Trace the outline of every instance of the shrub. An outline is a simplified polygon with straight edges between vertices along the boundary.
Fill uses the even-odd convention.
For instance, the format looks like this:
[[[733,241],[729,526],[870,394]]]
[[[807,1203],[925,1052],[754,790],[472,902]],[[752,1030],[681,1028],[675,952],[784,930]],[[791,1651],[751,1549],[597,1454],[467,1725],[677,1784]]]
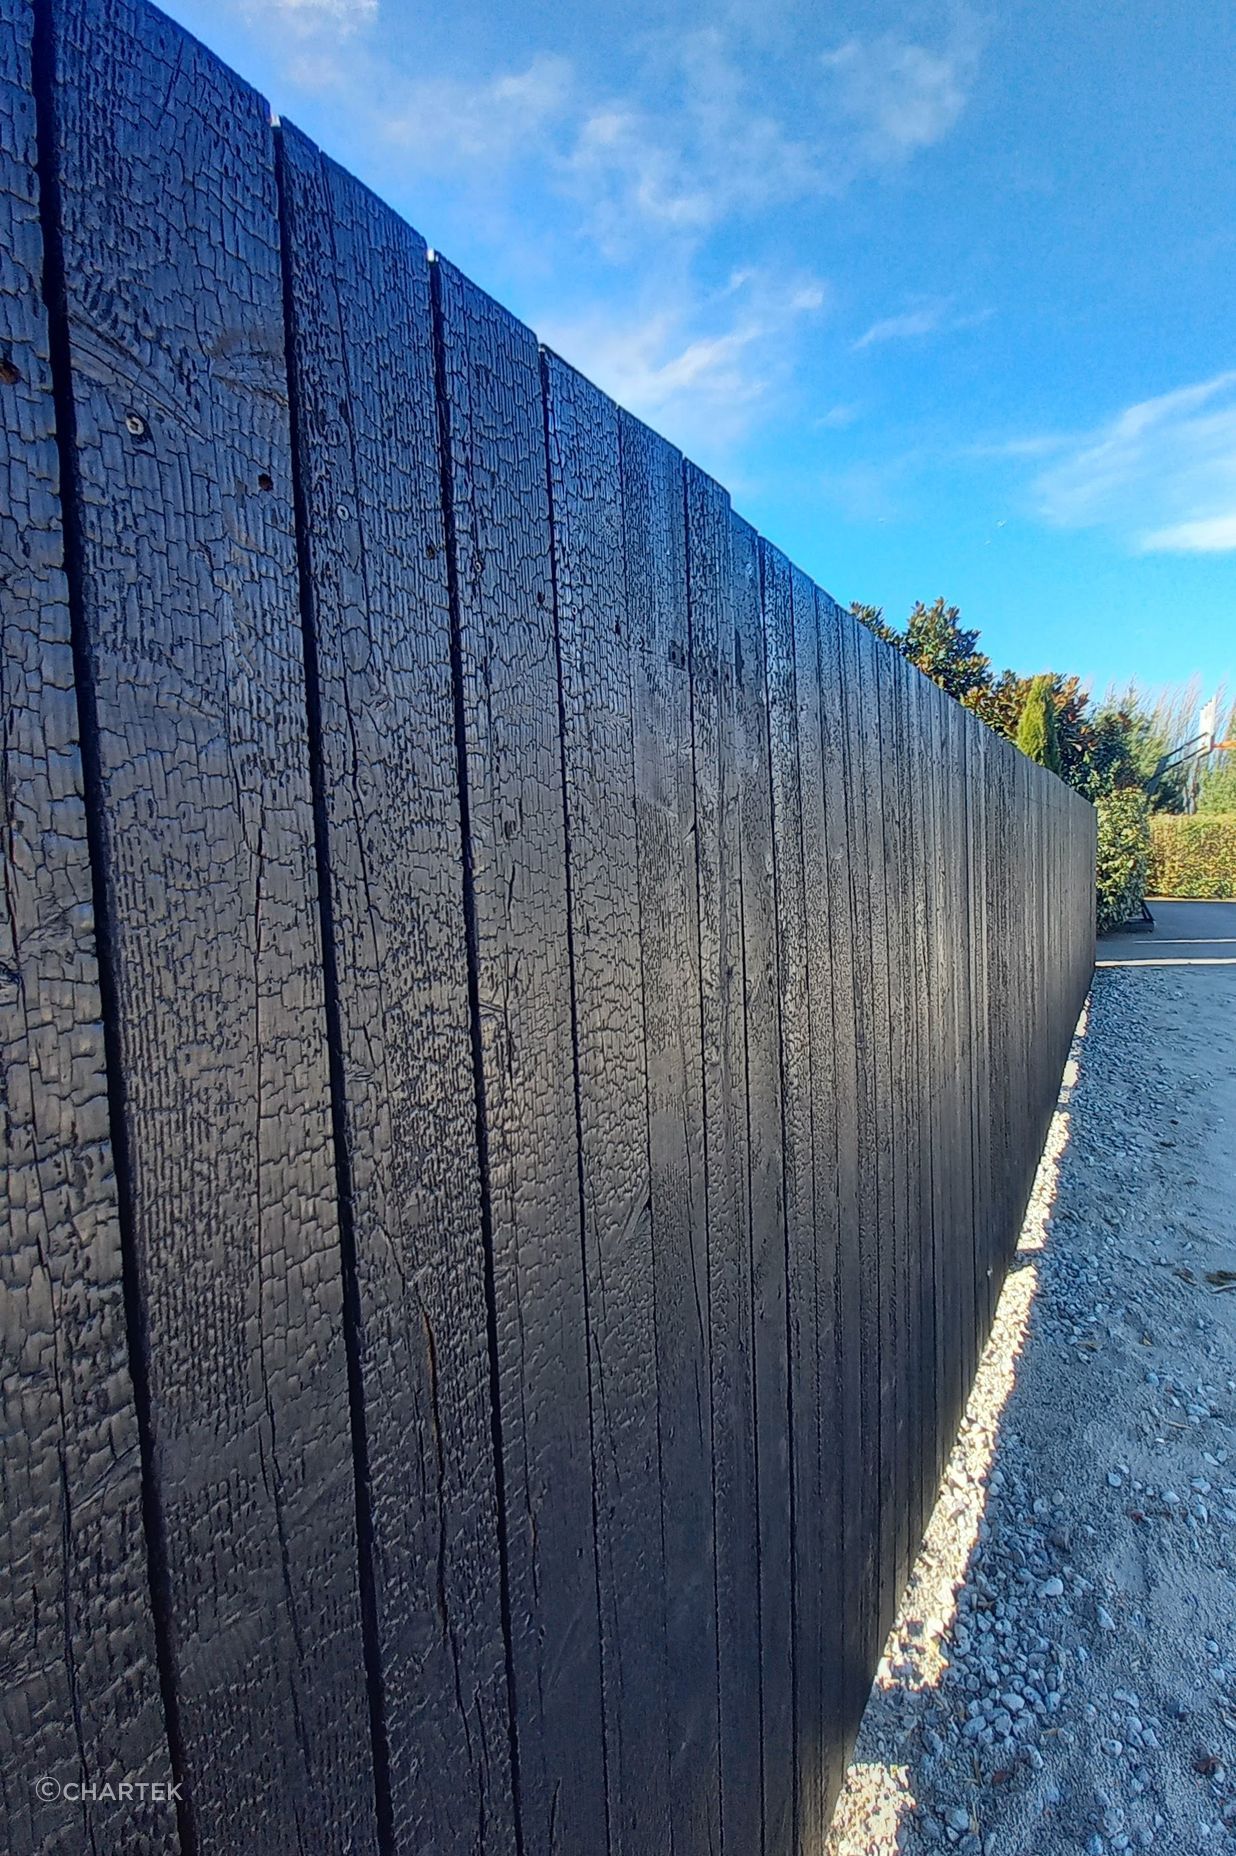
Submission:
[[[1150,842],[1149,809],[1145,793],[1138,788],[1117,788],[1096,798],[1097,824],[1096,874],[1098,933],[1110,932],[1137,914],[1146,893]]]
[[[1061,770],[1051,676],[1041,676],[1032,680],[1026,693],[1017,728],[1016,745],[1028,758],[1058,774]]]
[[[1210,814],[1236,814],[1236,752],[1231,752],[1217,764],[1211,765],[1202,773],[1197,808],[1199,812]]]
[[[1236,814],[1202,813],[1192,816],[1157,814],[1151,822],[1151,860],[1150,879],[1152,893],[1170,897],[1206,899],[1236,898]]]

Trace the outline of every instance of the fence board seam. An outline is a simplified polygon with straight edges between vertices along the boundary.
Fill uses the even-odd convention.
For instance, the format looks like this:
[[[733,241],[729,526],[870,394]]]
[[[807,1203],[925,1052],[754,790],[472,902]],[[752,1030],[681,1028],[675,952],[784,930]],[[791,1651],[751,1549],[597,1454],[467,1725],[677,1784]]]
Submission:
[[[587,1397],[591,1476],[592,1560],[598,1643],[604,1646],[604,1626],[601,1597],[596,1438],[591,1373],[594,1338],[587,1263],[587,1204],[584,1153],[576,947],[575,943],[572,840],[567,763],[567,709],[560,616],[559,557],[555,539],[555,505],[552,465],[553,446],[546,351],[539,353],[547,511],[549,516],[551,601],[557,686],[558,730],[566,894],[566,938],[569,985],[579,1231],[586,1356],[589,1368]],[[601,1758],[606,1845],[613,1848],[613,1831],[606,1704],[602,1648],[601,1721]]]
[[[62,229],[61,136],[56,102],[57,62],[53,0],[33,0],[32,85],[36,106],[37,167],[44,260],[43,297],[47,315],[55,435],[59,461],[65,571],[79,728],[79,741],[102,1020],[109,1125],[115,1171],[129,1363],[139,1435],[143,1529],[157,1665],[171,1768],[177,1787],[176,1820],[182,1856],[197,1856],[196,1828],[190,1799],[179,1795],[188,1782],[171,1622],[172,1606],[167,1536],[156,1474],[149,1364],[150,1346],[136,1237],[128,1119],[116,987],[111,902],[103,875],[106,863],[98,718],[84,605],[85,548],[79,517],[83,495],[78,464],[74,374]]]
[[[512,1778],[512,1820],[518,1856],[523,1852],[519,1750],[516,1717],[504,1447],[499,1376],[499,1340],[492,1203],[484,1090],[484,1063],[479,984],[478,932],[470,812],[457,532],[450,463],[451,451],[439,264],[430,263],[431,306],[440,493],[446,544],[457,793],[460,814],[461,903],[465,928],[470,1048],[473,1076],[475,1125],[481,1193],[481,1226],[485,1259],[484,1282],[488,1346],[491,1437],[497,1506],[500,1596],[506,1687],[508,1754]]]
[[[876,638],[735,514],[725,490],[556,357],[145,0],[0,0],[18,30],[15,92],[0,61],[0,212],[29,211],[4,110],[29,82],[42,275],[0,281],[47,343],[50,410],[5,430],[0,468],[37,481],[30,577],[63,555],[63,612],[14,610],[24,659],[0,696],[25,729],[41,703],[65,739],[3,748],[31,815],[9,824],[28,914],[10,923],[17,984],[83,989],[39,998],[39,1037],[78,1027],[90,1147],[114,1337],[72,1332],[77,1398],[112,1346],[113,1473],[141,1514],[103,1517],[133,1554],[113,1631],[150,1643],[127,1687],[101,1681],[98,1622],[67,1604],[81,1512],[69,1419],[88,1442],[98,1413],[60,1405],[60,1484],[48,1481],[70,1226],[30,1282],[26,1171],[44,1165],[33,1094],[14,1169],[19,1369],[32,1394],[27,1463],[5,1496],[38,1608],[64,1584],[62,1691],[34,1680],[27,1596],[0,1628],[21,1664],[5,1727],[41,1706],[40,1732],[87,1764],[112,1731],[144,1737],[184,1791],[148,1839],[161,1856],[292,1846],[312,1817],[329,1851],[491,1856],[784,1856],[823,1837],[883,1639],[934,1501],[1001,1288],[1089,974],[1094,812]],[[80,844],[33,831],[52,788],[80,808]],[[18,1803],[13,1856],[62,1835]],[[20,18],[33,19],[32,76],[23,73]],[[29,1022],[17,1089],[36,1069]]]
[[[322,954],[331,1122],[343,1284],[342,1324],[346,1352],[357,1534],[357,1562],[366,1686],[373,1763],[377,1837],[380,1856],[393,1856],[394,1834],[390,1765],[373,1566],[375,1549],[368,1445],[360,1353],[361,1319],[350,1155],[346,1127],[346,1087],[343,1070],[344,1033],[341,1025],[325,770],[322,740],[321,688],[310,555],[308,500],[304,480],[299,382],[295,363],[294,292],[291,268],[291,222],[287,195],[286,138],[281,126],[275,125],[275,172],[280,228],[280,248],[299,605],[304,654],[306,719]],[[343,360],[346,399],[350,405],[346,354]],[[349,439],[355,449],[349,416]]]

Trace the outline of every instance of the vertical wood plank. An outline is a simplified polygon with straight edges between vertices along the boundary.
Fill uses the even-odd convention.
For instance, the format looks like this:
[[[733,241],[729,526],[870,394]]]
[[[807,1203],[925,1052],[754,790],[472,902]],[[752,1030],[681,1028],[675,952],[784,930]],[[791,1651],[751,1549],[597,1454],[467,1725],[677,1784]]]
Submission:
[[[564,809],[542,390],[536,339],[448,264],[435,264],[449,542],[453,557],[475,991],[478,1011],[482,1150],[491,1231],[520,1815],[525,1856],[570,1849],[605,1850],[607,1838],[589,1399],[589,1355],[581,1241]]]
[[[927,796],[928,918],[928,983],[925,1001],[929,1044],[926,1083],[926,1097],[931,1163],[935,1347],[932,1362],[936,1421],[932,1452],[932,1483],[938,1488],[950,1444],[953,1403],[952,1370],[956,1355],[956,1306],[951,1260],[954,1235],[950,1213],[946,1091],[948,1086],[946,1031],[949,1003],[947,894],[943,866],[949,850],[944,821],[944,780],[940,694],[925,676],[918,685],[924,781]]]
[[[561,681],[584,1251],[589,1312],[592,1446],[610,1849],[633,1856],[669,1845],[669,1818],[664,1653],[659,1593],[663,1577],[657,1426],[658,1397],[635,791],[630,628],[627,614],[617,408],[553,354],[543,356],[557,634]]]
[[[631,637],[636,746],[635,801],[638,838],[656,1328],[656,1356],[664,1569],[663,1606],[672,1848],[719,1849],[718,1694],[712,1493],[711,1385],[695,834],[695,806],[682,461],[679,453],[625,412],[619,416],[628,622]]]
[[[858,740],[863,825],[862,842],[862,928],[867,950],[866,983],[859,1007],[870,1042],[872,1123],[871,1134],[874,1165],[871,1236],[878,1323],[877,1363],[879,1508],[877,1577],[878,1595],[874,1624],[877,1655],[892,1622],[896,1520],[894,1383],[896,1375],[895,1292],[888,941],[884,823],[883,764],[881,750],[881,657],[886,648],[865,628],[859,627],[857,657],[859,701]]]
[[[691,647],[704,1096],[705,1155],[711,1348],[722,1847],[736,1852],[757,1849],[760,1835],[759,1620],[752,1598],[759,1580],[749,1235],[746,1222],[745,1030],[743,1020],[741,919],[730,512],[725,492],[688,462],[685,468],[688,603]]]
[[[908,1114],[905,1093],[904,1003],[906,996],[902,945],[905,877],[902,827],[906,803],[900,780],[901,720],[898,701],[898,654],[878,641],[873,655],[880,777],[880,832],[876,847],[880,858],[885,935],[886,1068],[883,1118],[890,1132],[885,1176],[888,1195],[881,1214],[882,1234],[888,1257],[887,1290],[889,1305],[888,1345],[891,1359],[889,1408],[891,1425],[890,1466],[893,1518],[887,1547],[894,1609],[909,1570],[910,1463],[907,1406],[911,1339],[908,1320],[907,1165]]]
[[[4,1172],[0,1216],[5,1441],[0,1505],[6,1546],[0,1576],[0,1657],[6,1674],[0,1708],[0,1842],[13,1856],[89,1849],[108,1856],[136,1837],[153,1853],[179,1849],[175,1808],[143,1802],[121,1816],[107,1805],[39,1801],[33,1783],[41,1775],[88,1784],[121,1774],[167,1782],[171,1769],[159,1686],[143,1530],[139,1431],[128,1353],[117,1183],[110,1131],[108,1085],[62,523],[37,173],[37,124],[31,74],[34,20],[28,0],[0,0],[0,745],[4,835],[0,871],[0,1040],[3,1044]]]
[[[860,1612],[864,1625],[864,1662],[869,1669],[879,1655],[882,1593],[882,1503],[885,1495],[882,1378],[882,1292],[878,1178],[879,1163],[877,1033],[877,971],[868,866],[871,854],[868,817],[870,736],[865,668],[871,643],[870,635],[854,620],[842,627],[841,683],[845,737],[844,783],[849,870],[850,932],[855,964],[850,1011],[853,1020],[855,1121],[853,1133],[857,1175],[855,1210],[860,1283],[861,1403],[864,1450],[859,1495],[862,1517]]]
[[[990,1222],[987,1237],[988,1264],[992,1271],[993,1298],[998,1296],[1001,1277],[1004,1205],[1004,1177],[1007,1134],[1006,1091],[1004,1084],[1004,1036],[1008,954],[1004,899],[1004,862],[1008,841],[1005,799],[1006,744],[996,742],[988,752],[987,820],[991,839],[1000,846],[1000,856],[987,862],[985,876],[988,949],[987,1036],[988,1071],[987,1080],[990,1096],[989,1133],[989,1164]]]
[[[785,1210],[781,1158],[780,1028],[768,719],[759,538],[751,527],[735,517],[732,532],[735,656],[748,1148],[747,1213],[751,1252],[759,1536],[760,1718],[762,1741],[763,1849],[768,1855],[793,1849],[794,1819],[793,1575]]]
[[[373,1848],[374,1794],[358,1596],[353,1474],[306,744],[272,135],[265,104],[166,19],[127,0],[54,0],[55,114],[67,331],[72,357],[74,510],[93,727],[97,727],[98,833],[128,1164],[128,1198],[149,1377],[153,1463],[187,1800],[200,1840],[212,1849]]]
[[[851,795],[845,687],[847,642],[857,622],[824,593],[816,593],[819,640],[819,702],[824,808],[825,908],[830,984],[813,1004],[813,1024],[832,1053],[829,1067],[817,1056],[817,1074],[834,1095],[827,1112],[832,1144],[816,1145],[821,1181],[831,1180],[837,1252],[834,1330],[840,1370],[841,1428],[822,1427],[821,1442],[840,1478],[841,1540],[842,1673],[839,1688],[844,1742],[848,1746],[858,1727],[870,1686],[865,1605],[866,1502],[873,1487],[866,1468],[874,1445],[864,1407],[866,1292],[859,1207],[860,1165],[857,1093],[856,954],[854,941],[850,828]]]
[[[977,1364],[976,1261],[973,1189],[974,1167],[972,1108],[973,1083],[971,1067],[973,1052],[970,987],[974,917],[969,878],[970,784],[970,719],[958,703],[948,703],[953,833],[956,860],[954,880],[954,996],[957,1067],[955,1082],[955,1136],[957,1143],[958,1191],[956,1202],[963,1302],[960,1340],[962,1355],[962,1388],[958,1421],[965,1406]]]
[[[910,762],[910,678],[914,670],[897,655],[892,662],[894,829],[899,872],[894,901],[898,928],[897,969],[890,996],[894,1039],[894,1075],[898,1085],[900,1188],[900,1314],[904,1338],[901,1370],[904,1377],[902,1413],[905,1487],[903,1520],[906,1559],[898,1577],[903,1588],[919,1546],[923,1495],[919,1433],[922,1398],[922,1348],[919,1168],[920,1156],[916,1065],[917,1007],[915,960],[916,864],[913,825],[914,798]]]
[[[831,1054],[816,987],[821,931],[819,916],[822,852],[818,650],[814,586],[798,568],[786,567],[784,593],[771,615],[778,628],[771,648],[786,655],[778,670],[786,700],[793,705],[786,732],[793,795],[786,794],[785,817],[794,842],[785,844],[786,879],[797,891],[789,897],[786,1006],[791,1020],[789,1101],[796,1095],[794,1146],[795,1178],[790,1189],[797,1216],[791,1240],[791,1302],[793,1317],[795,1512],[795,1662],[798,1738],[797,1790],[801,1840],[810,1848],[824,1833],[833,1736],[827,1685],[832,1673],[822,1657],[826,1609],[832,1601],[827,1526],[836,1496],[832,1473],[824,1483],[821,1450],[821,1406],[827,1394],[820,1341],[821,1247],[828,1245],[834,1202],[817,1164],[827,1133],[828,1104],[816,1087]]]
[[[1032,1110],[1028,1058],[1030,918],[1028,887],[1029,840],[1027,816],[1030,762],[1017,750],[1013,757],[1012,851],[1011,880],[1016,965],[1012,977],[1013,1011],[1009,1065],[1006,1073],[1010,1099],[1012,1137],[1008,1208],[1006,1214],[1005,1250],[1006,1264],[1015,1241],[1014,1226],[1018,1222]]]
[[[963,1076],[966,1055],[964,1037],[964,984],[966,965],[967,918],[965,893],[964,784],[957,705],[941,691],[939,699],[945,779],[945,828],[947,836],[946,888],[948,920],[949,1013],[946,1026],[947,1078],[946,1108],[949,1169],[950,1248],[954,1302],[953,1356],[954,1364],[950,1438],[955,1435],[964,1411],[973,1367],[973,1254],[970,1226],[969,1128]]]
[[[1,0],[0,194],[9,232],[0,280],[4,436],[6,589],[2,751],[10,827],[0,1004],[10,1024],[7,1236],[19,1451],[3,1485],[17,1544],[4,1627],[19,1677],[4,1699],[4,1729],[83,1769],[175,1759],[189,1794],[183,1824],[203,1847],[359,1851],[430,1839],[437,1850],[790,1850],[820,1841],[875,1657],[961,1410],[1028,1191],[1091,953],[1093,813],[875,642],[731,513],[725,493],[555,359],[292,130],[283,131],[282,263],[273,138],[264,105],[173,26],[131,0],[47,0],[49,217],[71,585],[63,578],[31,148],[30,22],[22,0]],[[5,1775],[14,1849],[112,1848],[113,1825],[36,1819]],[[72,1671],[44,1673],[55,1613],[68,1616]],[[151,1816],[144,1844],[173,1849],[173,1818]]]
[[[345,1251],[354,1273],[367,1525],[363,1536],[395,1847],[452,1852],[515,1849],[495,1487],[481,1197],[478,1171],[451,658],[451,619],[441,499],[429,267],[421,238],[288,126],[280,134],[281,188],[309,662],[337,1134],[343,1178]]]
[[[798,1523],[805,1577],[800,1585],[803,1653],[808,1660],[803,1686],[810,1718],[816,1722],[809,1798],[804,1790],[804,1821],[826,1826],[842,1775],[841,1656],[845,1603],[841,1587],[842,1533],[846,1494],[839,1447],[842,1419],[837,1319],[839,1234],[837,1197],[831,1179],[836,1147],[837,1079],[830,1017],[834,937],[829,894],[820,636],[822,596],[807,576],[794,568],[791,580],[805,921],[805,948],[810,1034],[809,1075],[813,1189],[812,1239],[804,1342],[809,1351],[810,1371],[805,1388],[810,1401],[800,1412],[804,1458],[811,1458]]]
[[[909,664],[904,669],[906,816],[907,822],[908,898],[910,913],[908,1007],[911,1034],[909,1112],[914,1128],[911,1136],[912,1282],[911,1320],[916,1337],[912,1366],[917,1421],[911,1435],[917,1454],[915,1505],[912,1521],[912,1539],[920,1542],[936,1495],[932,1461],[936,1420],[935,1335],[935,1272],[929,1105],[931,1043],[927,1006],[929,995],[929,892],[935,876],[927,853],[929,822],[922,724],[922,674]]]
[[[819,1836],[822,1789],[818,1778],[823,1725],[815,1651],[820,1590],[810,1544],[818,1491],[814,1246],[815,1192],[811,1078],[811,1024],[806,929],[799,738],[792,579],[789,563],[766,542],[761,544],[779,991],[782,1181],[785,1206],[793,1538],[792,1565],[795,1793],[794,1849],[808,1847]]]
[[[990,1332],[997,1290],[996,1274],[991,1255],[992,1208],[990,1182],[991,1086],[989,1044],[989,1002],[990,996],[987,867],[1000,852],[989,836],[987,804],[991,780],[991,745],[996,738],[990,729],[977,724],[969,730],[972,773],[968,839],[969,887],[973,917],[971,948],[972,1047],[971,1096],[974,1152],[973,1195],[978,1295],[978,1347],[980,1354]]]

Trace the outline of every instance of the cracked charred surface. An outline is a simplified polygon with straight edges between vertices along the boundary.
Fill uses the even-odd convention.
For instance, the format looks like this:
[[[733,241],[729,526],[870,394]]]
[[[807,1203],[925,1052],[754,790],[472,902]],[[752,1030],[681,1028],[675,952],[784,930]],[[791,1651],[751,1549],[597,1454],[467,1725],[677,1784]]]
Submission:
[[[626,413],[619,416],[628,628],[631,636],[635,751],[634,794],[639,864],[642,982],[656,1342],[657,1420],[661,1494],[666,1703],[669,1732],[668,1779],[673,1848],[719,1848],[718,1712],[711,1437],[707,1235],[703,1158],[702,1035],[700,1011],[694,781],[683,471],[681,454]]]
[[[514,1850],[496,1499],[492,1466],[489,1360],[465,929],[458,868],[461,847],[447,562],[439,474],[429,262],[419,235],[291,128],[283,128],[280,149],[303,574],[327,963],[346,1250],[355,1271],[361,1446],[370,1538],[362,1540],[372,1601],[395,1845],[453,1852]]]
[[[141,1807],[122,1825],[106,1807],[40,1803],[32,1787],[38,1775],[91,1782],[128,1772],[166,1779],[169,1773],[142,1537],[139,1432],[128,1360],[117,1185],[110,1134],[107,1077],[60,502],[48,330],[42,303],[44,256],[37,187],[36,112],[31,77],[33,14],[24,0],[0,3],[0,584],[0,773],[4,804],[0,886],[0,1042],[3,1048],[3,1226],[0,1231],[4,1372],[4,1499],[9,1525],[0,1572],[0,1652],[5,1676],[0,1711],[0,1806],[13,1850],[109,1855],[138,1834],[151,1854],[178,1849],[175,1816],[164,1807]]]
[[[646,1047],[643,1015],[630,635],[626,599],[617,407],[556,357],[548,354],[544,366],[557,636],[560,656],[584,1254],[588,1305],[595,1542],[606,1730],[606,1774],[611,1851],[635,1853],[670,1843],[658,1453],[655,1309],[647,1125]]]
[[[448,409],[444,471],[456,597],[471,929],[474,938],[484,1167],[491,1230],[521,1822],[527,1856],[605,1848],[607,1835],[589,1404],[589,1362],[581,1242],[564,810],[543,405],[536,338],[445,263],[437,264],[443,402]]]
[[[52,10],[65,307],[72,358],[73,508],[97,785],[98,874],[105,903],[140,1324],[148,1348],[152,1465],[189,1812],[211,1850],[250,1849],[257,1823],[265,1850],[370,1850],[375,1816],[357,1586],[354,1498],[305,726],[272,135],[264,103],[163,17],[122,0],[59,0]]]

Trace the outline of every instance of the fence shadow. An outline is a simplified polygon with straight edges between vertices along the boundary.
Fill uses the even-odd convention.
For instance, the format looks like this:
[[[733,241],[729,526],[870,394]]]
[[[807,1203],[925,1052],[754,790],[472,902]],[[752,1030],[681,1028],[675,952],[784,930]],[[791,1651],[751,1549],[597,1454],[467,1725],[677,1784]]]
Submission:
[[[930,1697],[941,1697],[957,1658],[969,1655],[979,1616],[991,1615],[996,1597],[985,1572],[983,1550],[991,1491],[1003,1487],[1009,1440],[1016,1439],[1027,1400],[1042,1399],[1042,1387],[1027,1383],[1026,1368],[1035,1351],[1040,1270],[1057,1221],[1070,1205],[1075,1166],[1074,1117],[1085,1109],[1086,1040],[1090,1003],[1080,1015],[1019,1238],[966,1407],[965,1417],[894,1625],[886,1642],[824,1855],[852,1856],[855,1851],[891,1856],[922,1856],[931,1849],[957,1847],[968,1835],[981,1839],[982,1821],[959,1803],[968,1820],[935,1819],[937,1828],[924,1830],[929,1801],[943,1759],[951,1763],[959,1801],[964,1787],[1007,1784],[1021,1751],[1015,1720],[1003,1744],[988,1747],[976,1738],[941,1745]],[[1050,1720],[1060,1703],[1045,1699],[1044,1710]],[[1037,1576],[1051,1577],[1051,1566],[1044,1561]]]

